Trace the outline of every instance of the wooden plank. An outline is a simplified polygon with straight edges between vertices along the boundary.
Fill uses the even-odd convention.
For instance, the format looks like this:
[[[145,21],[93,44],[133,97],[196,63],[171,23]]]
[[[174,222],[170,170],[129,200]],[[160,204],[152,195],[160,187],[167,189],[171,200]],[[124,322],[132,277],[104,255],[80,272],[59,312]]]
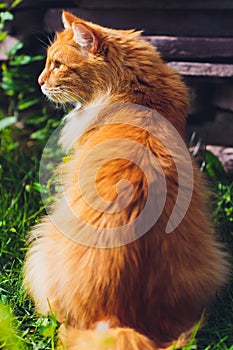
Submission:
[[[20,5],[20,7],[31,7],[40,6],[49,8],[54,7],[63,7],[65,8],[73,6],[77,8],[92,9],[146,9],[233,9],[233,0],[194,0],[190,1],[184,0],[138,0],[137,1],[133,0],[50,0],[49,2],[46,0],[24,0]],[[5,0],[8,4],[12,3],[12,0]]]
[[[184,37],[162,36],[145,36],[144,38],[152,44],[157,47],[162,54],[165,59],[182,60],[203,60],[214,61],[224,59],[225,61],[232,62],[233,58],[233,38],[226,38],[194,37]]]
[[[16,12],[21,9],[27,9],[38,8],[36,9],[42,8],[46,9],[53,8],[62,8],[66,9],[68,7],[76,7],[76,10],[78,7],[77,2],[76,4],[74,0],[30,0],[23,0],[21,4],[18,5],[15,9]],[[12,3],[12,0],[4,0],[7,1],[9,4]]]
[[[78,16],[84,19],[109,27],[121,29],[130,29],[134,28],[144,30],[146,35],[185,36],[191,36],[214,37],[233,37],[233,28],[232,24],[233,12],[232,10],[197,10],[193,11],[188,9],[166,10],[144,8],[143,10],[126,8],[125,10],[119,9],[90,9],[70,7],[72,8],[65,8]],[[45,20],[46,24],[45,29],[51,31],[51,27],[56,30],[61,28],[61,20],[60,20],[62,8],[52,8],[47,11]]]
[[[143,9],[147,8],[154,9],[178,9],[182,8],[182,9],[186,8],[191,9],[216,9],[233,8],[233,0],[192,0],[190,1],[184,0],[136,0],[138,1],[132,0],[74,0],[74,2],[77,6],[85,8],[108,8],[112,9],[119,8],[123,9],[128,8],[132,9],[139,8]]]
[[[181,75],[188,76],[196,76],[201,77],[199,76],[212,77],[217,77],[228,78],[233,77],[233,64],[213,64],[209,63],[189,62],[178,62],[172,61],[174,62],[168,62],[167,64],[171,67],[178,71]]]

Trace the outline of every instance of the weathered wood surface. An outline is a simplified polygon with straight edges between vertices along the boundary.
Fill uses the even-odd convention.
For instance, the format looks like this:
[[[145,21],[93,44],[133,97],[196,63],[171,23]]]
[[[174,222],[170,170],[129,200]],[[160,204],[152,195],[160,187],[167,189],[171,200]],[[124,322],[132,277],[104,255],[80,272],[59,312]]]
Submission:
[[[168,62],[168,65],[172,67],[176,70],[182,75],[187,76],[196,76],[215,77],[219,77],[226,78],[233,77],[233,64],[214,64],[210,63],[190,62],[178,62],[174,61],[172,62]]]
[[[25,18],[27,18],[32,25],[32,18],[36,22],[38,29],[42,31],[46,28],[49,31],[57,30],[60,25],[60,17],[62,9],[70,10],[84,19],[93,21],[103,25],[118,28],[132,28],[143,29],[147,35],[153,35],[186,36],[233,37],[233,28],[232,24],[233,12],[233,1],[231,0],[170,0],[87,0],[24,0],[21,5],[15,9],[16,19],[19,15],[22,19],[16,29],[21,32],[23,27],[27,29],[33,30],[33,27],[25,26]],[[47,16],[46,26],[43,29],[43,17],[48,10],[53,10]]]
[[[190,9],[155,9],[145,8],[141,9],[123,8],[101,8],[69,7],[65,6],[66,9],[87,20],[95,22],[108,27],[127,29],[135,28],[144,30],[145,34],[149,35],[190,36],[225,37],[233,37],[233,28],[232,24],[233,10],[215,9],[192,10]],[[62,8],[52,8],[46,13],[45,28],[49,31],[53,28],[57,31],[61,26],[60,18]]]
[[[74,0],[73,2],[78,6],[89,8],[99,8],[97,7],[106,8],[152,8],[157,9],[161,8],[172,9],[178,9],[182,8],[193,9],[216,9],[233,8],[233,4],[232,0],[199,0],[192,1],[192,0],[186,1],[188,0],[136,0],[138,1],[132,0],[88,0]]]
[[[158,49],[162,54],[165,59],[180,60],[203,60],[212,62],[213,61],[219,61],[224,60],[224,62],[228,61],[233,63],[233,38],[226,38],[196,37],[185,37],[163,36],[145,36],[145,39],[158,48]]]
[[[233,9],[233,4],[232,0],[189,0],[191,1],[183,0],[136,0],[138,1],[132,0],[50,0],[49,2],[47,0],[24,0],[20,7],[37,6],[39,4],[43,7],[45,3],[48,8],[48,2],[49,4],[49,7],[64,6],[75,6],[85,8],[90,8],[94,9],[99,8],[106,8],[113,9],[117,8],[126,9],[124,8],[139,9],[149,8],[152,9],[159,9],[163,8],[168,9]],[[12,0],[4,0],[8,3],[12,3]]]

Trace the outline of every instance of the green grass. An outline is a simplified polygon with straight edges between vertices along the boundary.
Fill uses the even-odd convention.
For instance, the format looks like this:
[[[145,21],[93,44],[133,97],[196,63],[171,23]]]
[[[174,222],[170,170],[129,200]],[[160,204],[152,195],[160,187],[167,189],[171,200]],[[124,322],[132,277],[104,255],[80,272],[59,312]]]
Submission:
[[[45,332],[45,328],[50,328],[50,320],[45,318],[39,317],[34,312],[34,308],[32,302],[28,299],[22,286],[22,267],[26,249],[26,239],[29,229],[38,219],[38,215],[42,213],[43,209],[40,194],[34,185],[37,181],[38,167],[38,160],[27,158],[17,145],[12,142],[9,130],[4,130],[3,136],[1,140],[1,192],[0,243],[0,300],[2,304],[9,305],[10,310],[15,316],[14,322],[17,321],[14,328],[17,329],[17,335],[20,341],[18,348],[27,349],[52,349],[52,337]],[[5,334],[0,327],[0,345]],[[0,318],[4,316],[0,312]],[[12,347],[7,345],[7,349]]]
[[[1,185],[0,248],[0,264],[1,268],[0,281],[0,348],[12,350],[25,349],[54,349],[56,341],[55,331],[57,326],[56,319],[54,315],[49,318],[39,316],[35,313],[33,303],[27,296],[22,286],[22,267],[26,249],[26,238],[31,226],[37,222],[44,210],[39,191],[38,183],[39,153],[28,155],[21,151],[18,143],[13,140],[14,130],[6,128],[2,131],[0,161]],[[210,349],[233,350],[233,284],[231,279],[227,288],[218,297],[209,314],[205,327],[197,332],[198,341],[194,340],[185,350],[198,349]],[[222,172],[219,179],[214,179],[213,186],[215,193],[212,205],[216,222],[220,230],[222,240],[226,242],[230,252],[233,248],[232,217],[232,186],[225,178]],[[211,171],[216,167],[213,162]]]

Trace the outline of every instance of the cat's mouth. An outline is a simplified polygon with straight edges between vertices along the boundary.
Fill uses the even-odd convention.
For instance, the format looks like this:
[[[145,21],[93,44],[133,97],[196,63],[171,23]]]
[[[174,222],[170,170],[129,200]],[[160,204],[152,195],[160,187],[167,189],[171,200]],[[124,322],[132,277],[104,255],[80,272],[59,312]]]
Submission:
[[[59,87],[50,88],[44,85],[40,87],[42,88],[41,89],[44,95],[45,95],[50,99],[54,101],[54,102],[63,103],[68,102],[66,101],[65,100],[64,95],[61,88]]]
[[[69,89],[64,86],[54,87],[47,87],[46,85],[42,85],[41,88],[42,91],[44,95],[45,95],[54,102],[63,104],[66,103],[72,103],[81,102],[82,98],[73,91]]]

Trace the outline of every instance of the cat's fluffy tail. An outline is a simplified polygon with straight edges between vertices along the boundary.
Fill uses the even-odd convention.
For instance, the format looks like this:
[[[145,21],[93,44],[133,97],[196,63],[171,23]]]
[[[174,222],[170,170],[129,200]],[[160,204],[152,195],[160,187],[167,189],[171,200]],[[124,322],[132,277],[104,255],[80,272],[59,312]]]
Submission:
[[[60,330],[59,339],[60,337],[60,344],[57,350],[158,350],[159,348],[154,344],[152,340],[132,329],[128,328],[110,328],[106,330],[100,330],[96,329],[92,330],[80,330],[67,326],[69,327],[62,326]]]

